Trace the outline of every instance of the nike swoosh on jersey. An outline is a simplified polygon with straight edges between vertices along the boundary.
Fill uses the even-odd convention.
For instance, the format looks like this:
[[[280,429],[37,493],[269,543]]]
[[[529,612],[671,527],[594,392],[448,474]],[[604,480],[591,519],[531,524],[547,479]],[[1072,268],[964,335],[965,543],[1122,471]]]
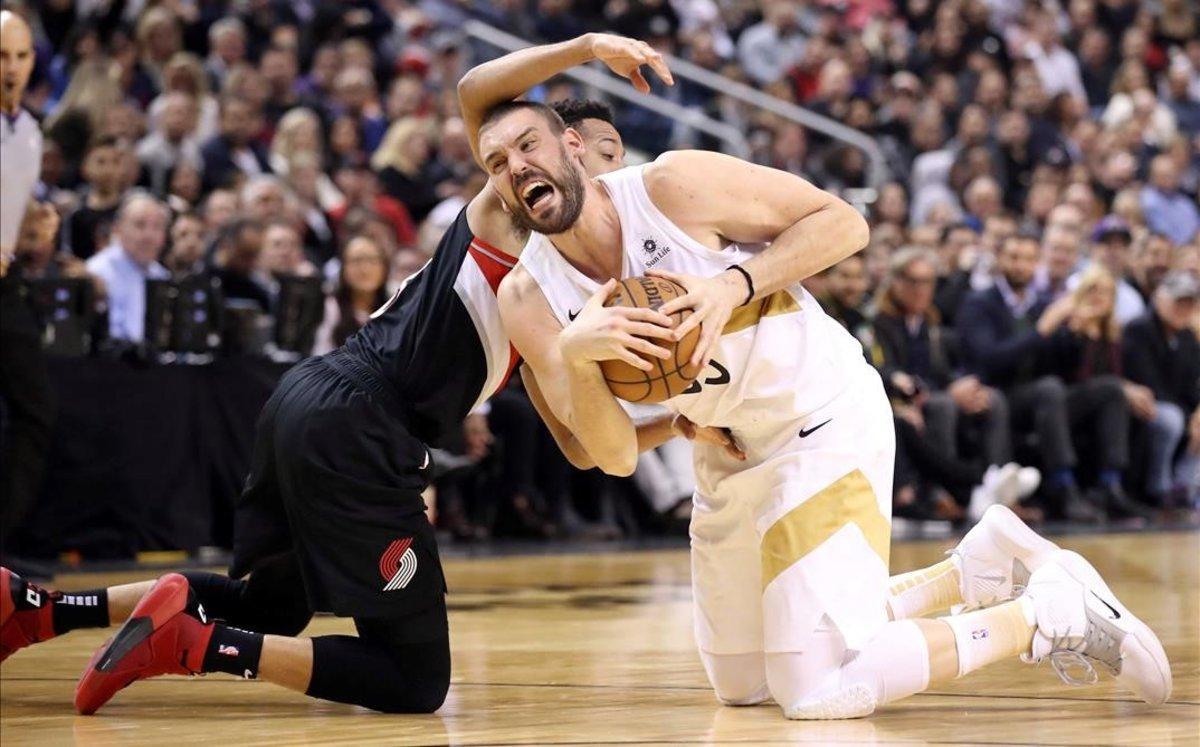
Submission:
[[[581,310],[579,311],[573,311],[569,310],[567,316],[568,314],[569,321],[574,321],[579,314]]]
[[[798,434],[800,438],[805,438],[831,422],[831,418],[807,430],[801,429]]]

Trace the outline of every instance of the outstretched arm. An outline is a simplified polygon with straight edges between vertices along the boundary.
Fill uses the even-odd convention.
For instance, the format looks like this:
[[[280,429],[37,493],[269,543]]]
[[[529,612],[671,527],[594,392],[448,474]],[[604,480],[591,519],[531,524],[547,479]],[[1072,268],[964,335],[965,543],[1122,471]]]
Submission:
[[[571,68],[598,59],[619,75],[628,78],[638,91],[649,92],[649,85],[640,71],[641,65],[649,65],[667,84],[673,84],[673,79],[660,54],[644,42],[609,34],[589,33],[561,43],[526,48],[482,64],[468,71],[458,84],[458,94],[463,118],[467,128],[473,153],[478,161],[478,132],[484,117],[488,111],[499,104],[516,99],[537,85]]]

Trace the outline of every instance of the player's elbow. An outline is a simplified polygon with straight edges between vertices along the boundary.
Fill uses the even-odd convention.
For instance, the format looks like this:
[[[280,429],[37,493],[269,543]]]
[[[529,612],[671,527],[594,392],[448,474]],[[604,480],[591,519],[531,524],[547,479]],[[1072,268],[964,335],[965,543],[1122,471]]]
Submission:
[[[568,461],[574,468],[585,471],[597,467],[596,462],[578,440],[571,438],[567,444],[560,444],[561,451]]]
[[[843,216],[845,230],[846,256],[850,256],[865,248],[869,244],[870,232],[868,222],[862,214],[850,205],[843,202],[838,207]]]
[[[617,477],[630,477],[637,467],[638,455],[636,447],[629,449],[623,449],[617,453],[606,455],[604,459],[597,458],[596,463],[604,473]]]
[[[475,67],[465,73],[460,79],[457,85],[457,94],[461,105],[465,105],[469,102],[473,101],[478,87],[478,74]]]

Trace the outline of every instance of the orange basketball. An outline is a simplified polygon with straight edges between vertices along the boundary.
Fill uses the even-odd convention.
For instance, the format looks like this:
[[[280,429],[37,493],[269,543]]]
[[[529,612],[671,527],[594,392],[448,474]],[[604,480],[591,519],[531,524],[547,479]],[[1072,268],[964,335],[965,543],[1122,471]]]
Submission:
[[[600,364],[604,377],[614,395],[623,400],[636,403],[658,403],[682,393],[699,374],[699,367],[691,367],[688,362],[699,340],[700,330],[697,326],[683,339],[675,343],[659,339],[649,339],[652,343],[672,351],[672,357],[665,360],[636,353],[654,365],[653,371],[643,371],[619,360],[604,360]],[[683,287],[667,279],[652,277],[636,277],[622,280],[605,303],[605,307],[624,306],[657,309],[669,301],[687,292]],[[690,310],[683,310],[673,315],[676,326],[682,323],[690,314]]]

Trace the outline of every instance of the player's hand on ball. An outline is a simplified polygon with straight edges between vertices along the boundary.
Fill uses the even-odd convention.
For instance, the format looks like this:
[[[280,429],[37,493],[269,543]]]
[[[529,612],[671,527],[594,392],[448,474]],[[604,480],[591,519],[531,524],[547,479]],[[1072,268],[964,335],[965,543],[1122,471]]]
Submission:
[[[682,414],[677,414],[672,423],[672,428],[674,432],[690,440],[722,447],[727,454],[742,462],[746,459],[746,454],[737,443],[729,429],[706,426],[699,426]]]
[[[638,353],[662,359],[670,359],[671,353],[667,348],[654,344],[653,339],[673,341],[672,318],[653,309],[619,306],[605,307],[604,303],[618,284],[611,279],[592,295],[574,320],[559,333],[559,344],[564,360],[570,362],[589,361],[620,360],[643,371],[653,371],[653,363],[641,357]]]
[[[675,340],[681,340],[699,324],[701,335],[689,363],[693,366],[704,367],[713,356],[724,328],[735,308],[745,300],[746,288],[740,277],[727,273],[708,278],[651,269],[646,275],[668,279],[682,286],[687,293],[664,304],[659,310],[664,314],[670,315],[688,308],[693,312],[675,330]]]
[[[645,42],[612,34],[597,33],[592,35],[591,50],[595,58],[603,62],[615,73],[630,80],[636,90],[647,94],[650,90],[650,86],[641,72],[641,67],[647,64],[666,85],[674,85],[673,77],[662,55]]]

